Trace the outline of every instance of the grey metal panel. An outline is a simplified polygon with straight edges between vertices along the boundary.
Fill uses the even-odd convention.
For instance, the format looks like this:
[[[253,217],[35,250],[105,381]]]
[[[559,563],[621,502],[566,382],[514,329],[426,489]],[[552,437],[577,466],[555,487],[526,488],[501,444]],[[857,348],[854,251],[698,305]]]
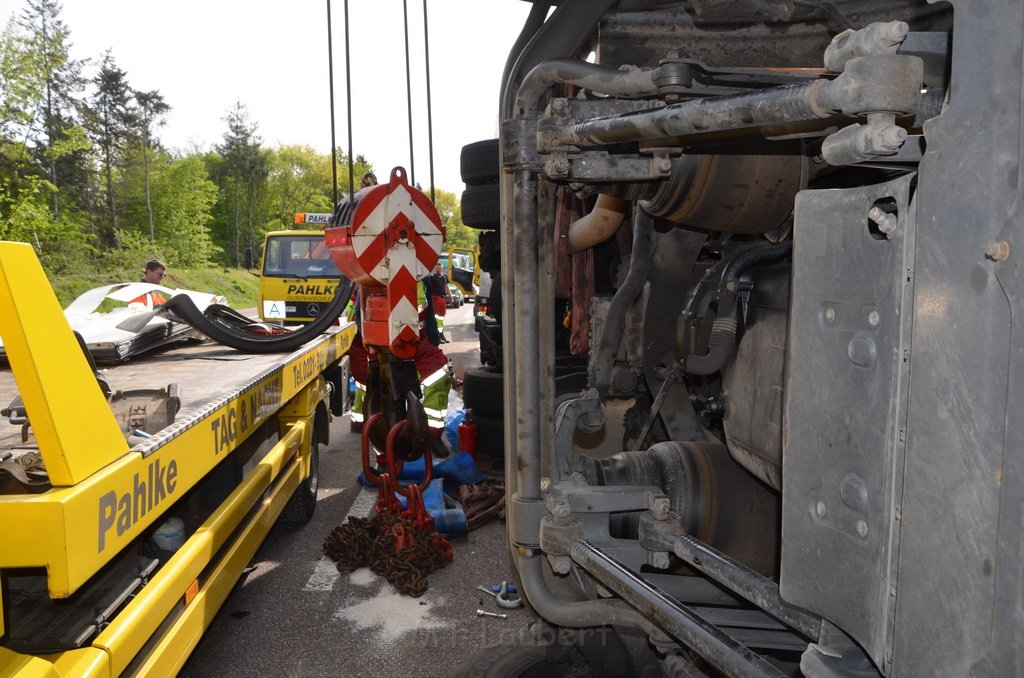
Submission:
[[[887,183],[851,189],[801,192],[796,201],[790,338],[786,392],[783,467],[783,541],[780,585],[783,599],[828,618],[860,643],[880,668],[884,663],[893,620],[893,602],[889,592],[898,545],[894,517],[901,490],[907,367],[905,352],[909,337],[910,314],[903,310],[910,300],[915,219],[909,200],[913,174]],[[869,228],[867,213],[875,202],[894,199],[899,226],[886,238]]]
[[[1024,4],[1017,0],[962,1],[954,3],[953,69],[948,109],[924,128],[928,149],[920,166],[918,264],[916,289],[904,513],[893,674],[911,676],[926,674],[1024,676],[1021,654],[1024,641],[1022,586],[1022,512],[1024,445],[1021,426],[1024,403],[1019,265],[1021,223],[1022,63]],[[986,248],[1000,240],[1009,240],[1013,249],[1008,261],[998,263],[985,257]]]

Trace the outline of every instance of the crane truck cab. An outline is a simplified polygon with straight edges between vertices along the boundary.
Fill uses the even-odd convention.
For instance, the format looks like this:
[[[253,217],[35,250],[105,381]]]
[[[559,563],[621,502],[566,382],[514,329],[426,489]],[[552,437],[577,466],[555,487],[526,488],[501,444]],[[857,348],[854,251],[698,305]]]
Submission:
[[[264,242],[258,299],[258,309],[261,320],[291,323],[307,323],[316,319],[333,297],[337,285],[343,276],[330,256],[329,250],[324,244],[323,229],[330,221],[331,215],[324,213],[295,213],[294,224],[298,226],[315,226],[319,227],[267,232]]]

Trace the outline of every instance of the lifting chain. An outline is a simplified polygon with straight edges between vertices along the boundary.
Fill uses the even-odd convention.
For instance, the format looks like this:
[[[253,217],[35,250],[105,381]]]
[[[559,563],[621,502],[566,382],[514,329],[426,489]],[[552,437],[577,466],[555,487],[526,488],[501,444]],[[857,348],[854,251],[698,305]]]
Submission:
[[[427,575],[452,560],[452,545],[434,529],[433,519],[424,506],[421,491],[430,481],[430,472],[426,474],[422,487],[416,484],[401,487],[389,472],[380,473],[370,468],[368,430],[382,415],[375,413],[365,424],[362,439],[362,458],[365,477],[378,487],[376,514],[368,518],[348,517],[347,522],[331,531],[324,543],[324,553],[337,563],[338,570],[343,573],[367,566],[376,574],[383,577],[402,593],[415,597],[422,595],[427,587]],[[395,458],[393,447],[395,436],[405,423],[400,421],[389,433],[386,455],[388,466],[397,477],[401,470],[401,461]],[[402,509],[397,493],[407,498],[406,509]],[[425,460],[427,470],[432,469],[429,451]]]
[[[422,595],[427,587],[427,576],[450,561],[450,545],[447,560],[443,551],[434,545],[437,540],[445,541],[433,529],[422,531],[416,527],[412,518],[400,517],[388,511],[367,518],[349,517],[345,524],[335,528],[324,542],[324,553],[337,563],[337,569],[344,573],[368,566],[377,575],[383,577],[401,593],[415,597]],[[398,548],[400,538],[407,542],[404,547]]]

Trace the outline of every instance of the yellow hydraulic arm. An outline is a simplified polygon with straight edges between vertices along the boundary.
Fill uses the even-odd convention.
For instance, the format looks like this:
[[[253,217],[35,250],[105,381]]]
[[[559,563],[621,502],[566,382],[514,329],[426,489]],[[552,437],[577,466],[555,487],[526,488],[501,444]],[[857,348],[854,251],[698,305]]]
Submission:
[[[84,354],[65,319],[59,303],[31,246],[23,243],[0,242],[0,331],[18,388],[30,418],[51,483],[55,487],[73,486],[126,453],[128,446]],[[49,385],[60,384],[60,388],[45,388]]]

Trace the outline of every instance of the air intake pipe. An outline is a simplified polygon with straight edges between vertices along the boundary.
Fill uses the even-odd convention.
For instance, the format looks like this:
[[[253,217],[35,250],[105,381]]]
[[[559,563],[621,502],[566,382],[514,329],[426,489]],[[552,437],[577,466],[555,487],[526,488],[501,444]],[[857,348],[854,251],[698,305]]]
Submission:
[[[591,212],[569,225],[567,233],[568,250],[570,254],[575,254],[608,240],[617,232],[623,222],[627,208],[625,200],[605,194],[599,194],[595,205]]]

